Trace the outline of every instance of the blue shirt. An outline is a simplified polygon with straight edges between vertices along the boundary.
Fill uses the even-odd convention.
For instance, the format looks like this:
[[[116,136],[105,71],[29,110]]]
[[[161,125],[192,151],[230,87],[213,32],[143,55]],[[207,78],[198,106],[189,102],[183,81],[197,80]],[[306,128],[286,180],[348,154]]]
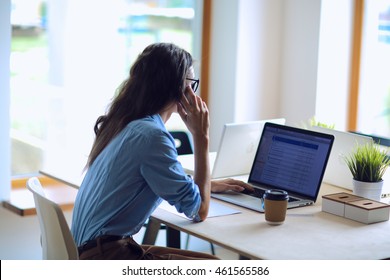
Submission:
[[[74,206],[71,231],[78,245],[102,235],[109,235],[130,236],[136,234],[151,214],[164,199],[170,204],[175,206],[178,212],[183,213],[188,217],[195,220],[199,219],[198,212],[201,200],[198,187],[190,177],[186,175],[180,163],[177,159],[177,153],[173,139],[166,129],[160,115],[154,115],[130,122],[104,149],[89,168],[81,185]]]

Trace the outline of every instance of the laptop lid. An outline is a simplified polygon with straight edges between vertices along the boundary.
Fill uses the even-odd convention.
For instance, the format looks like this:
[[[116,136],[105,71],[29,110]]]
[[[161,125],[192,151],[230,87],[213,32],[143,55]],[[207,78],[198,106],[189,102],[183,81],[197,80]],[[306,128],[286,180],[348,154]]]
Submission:
[[[278,118],[274,119],[256,121],[239,123],[229,123],[224,125],[222,134],[217,152],[215,156],[215,160],[211,165],[211,178],[220,178],[245,174],[249,174],[263,129],[265,123],[269,122],[282,124],[286,123],[284,118]]]
[[[364,144],[373,142],[373,138],[368,136],[356,134],[348,132],[331,129],[317,126],[310,127],[310,129],[315,131],[334,135],[335,139],[326,170],[324,176],[323,181],[330,184],[344,188],[352,190],[352,175],[344,161],[344,156],[348,155],[357,144]]]
[[[287,191],[290,196],[297,197],[315,202],[320,188],[334,140],[334,136],[309,130],[303,129],[271,123],[266,123],[264,127],[262,135],[249,177],[248,182],[256,186],[261,186],[270,189],[281,189]]]

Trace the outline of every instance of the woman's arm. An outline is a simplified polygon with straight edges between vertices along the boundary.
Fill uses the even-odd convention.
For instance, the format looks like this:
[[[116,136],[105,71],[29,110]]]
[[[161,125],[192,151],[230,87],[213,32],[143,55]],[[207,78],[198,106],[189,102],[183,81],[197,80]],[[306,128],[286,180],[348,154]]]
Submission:
[[[207,106],[203,100],[199,96],[195,95],[190,86],[188,86],[185,91],[181,100],[178,104],[178,112],[187,127],[193,136],[195,165],[194,180],[199,187],[201,198],[201,204],[198,213],[201,220],[205,220],[209,210],[211,187],[210,177],[209,154],[209,114]]]

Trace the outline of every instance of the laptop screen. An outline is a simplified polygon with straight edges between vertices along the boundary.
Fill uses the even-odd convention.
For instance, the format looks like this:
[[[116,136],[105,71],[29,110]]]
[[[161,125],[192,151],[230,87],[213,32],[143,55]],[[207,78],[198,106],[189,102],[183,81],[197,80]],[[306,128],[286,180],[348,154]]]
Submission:
[[[276,188],[285,190],[292,194],[303,196],[315,201],[317,197],[335,136],[327,134],[276,124],[266,123],[261,138],[249,178],[249,183],[256,185],[264,185],[268,187]]]

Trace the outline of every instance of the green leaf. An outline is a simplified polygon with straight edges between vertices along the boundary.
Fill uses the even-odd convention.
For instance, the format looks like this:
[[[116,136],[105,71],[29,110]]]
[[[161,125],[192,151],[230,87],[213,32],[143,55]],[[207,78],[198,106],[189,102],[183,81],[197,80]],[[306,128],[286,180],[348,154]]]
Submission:
[[[377,145],[373,142],[363,145],[357,144],[349,155],[343,157],[355,180],[366,182],[377,182],[382,181],[383,176],[386,170],[390,164],[390,160],[387,156],[387,151],[382,149]]]

